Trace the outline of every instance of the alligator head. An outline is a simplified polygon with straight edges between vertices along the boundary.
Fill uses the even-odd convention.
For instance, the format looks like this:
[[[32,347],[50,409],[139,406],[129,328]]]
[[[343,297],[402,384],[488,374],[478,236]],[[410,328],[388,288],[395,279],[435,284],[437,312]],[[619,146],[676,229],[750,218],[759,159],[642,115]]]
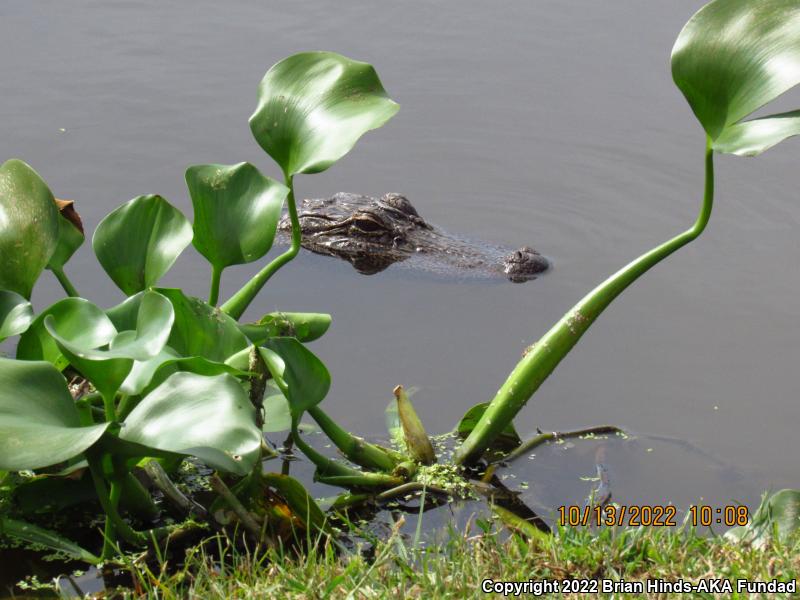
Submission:
[[[302,246],[314,252],[335,256],[347,260],[361,273],[372,274],[383,270],[393,263],[405,260],[416,255],[424,255],[430,260],[440,262],[458,269],[476,269],[504,273],[513,281],[526,281],[549,267],[548,261],[532,248],[525,246],[504,256],[497,256],[497,249],[471,243],[445,233],[424,220],[405,196],[392,193],[379,198],[347,193],[337,193],[328,199],[305,199],[298,208],[298,217],[302,234]],[[290,216],[284,215],[278,228],[284,232],[291,232]]]

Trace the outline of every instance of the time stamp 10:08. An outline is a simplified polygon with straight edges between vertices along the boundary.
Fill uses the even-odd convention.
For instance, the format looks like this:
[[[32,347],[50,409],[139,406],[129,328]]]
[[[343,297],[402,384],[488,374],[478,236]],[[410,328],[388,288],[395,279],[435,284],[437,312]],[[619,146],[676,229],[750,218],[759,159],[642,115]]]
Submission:
[[[591,525],[622,526],[677,526],[677,511],[674,505],[623,505],[609,504],[605,506],[589,506],[565,505],[558,508],[560,526],[587,526]],[[748,507],[743,505],[730,505],[716,508],[706,505],[696,505],[690,507],[687,514],[688,522],[695,526],[709,527],[715,524],[730,527],[747,525],[749,517]]]

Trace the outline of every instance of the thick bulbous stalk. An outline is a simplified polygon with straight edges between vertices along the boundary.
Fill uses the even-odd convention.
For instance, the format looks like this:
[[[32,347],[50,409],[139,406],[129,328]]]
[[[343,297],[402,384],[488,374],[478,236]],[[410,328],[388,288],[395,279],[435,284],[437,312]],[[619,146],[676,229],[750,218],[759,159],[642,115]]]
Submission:
[[[501,432],[513,419],[539,387],[568,353],[605,308],[630,285],[651,268],[700,235],[709,221],[713,203],[714,187],[713,152],[710,139],[707,139],[705,157],[705,189],[702,207],[695,223],[691,228],[643,255],[615,273],[594,289],[577,304],[537,342],[513,370],[497,393],[473,430],[453,456],[456,464],[470,464],[476,462]]]
[[[234,295],[222,305],[221,310],[235,319],[239,319],[252,301],[267,282],[276,272],[295,257],[299,252],[301,245],[301,232],[294,195],[293,176],[285,176],[285,182],[289,190],[286,201],[291,224],[291,244],[289,249],[270,262]]]

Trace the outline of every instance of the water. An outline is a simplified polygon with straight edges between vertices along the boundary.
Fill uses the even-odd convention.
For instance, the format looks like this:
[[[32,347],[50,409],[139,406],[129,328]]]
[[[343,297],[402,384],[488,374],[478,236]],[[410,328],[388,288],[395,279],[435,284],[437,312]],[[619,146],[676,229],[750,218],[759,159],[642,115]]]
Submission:
[[[114,207],[138,194],[159,193],[190,215],[183,173],[190,163],[251,161],[273,177],[278,170],[256,145],[247,126],[259,80],[270,65],[297,50],[327,49],[373,63],[401,111],[386,127],[367,135],[347,157],[323,175],[297,177],[297,195],[319,197],[345,190],[376,195],[391,191],[406,193],[424,217],[447,230],[513,247],[529,243],[554,260],[553,272],[532,283],[444,281],[393,267],[373,277],[363,277],[342,261],[305,254],[277,275],[248,313],[252,318],[275,309],[329,312],[335,317],[329,334],[312,346],[334,374],[326,408],[347,427],[369,436],[383,433],[383,412],[396,383],[420,388],[413,400],[430,432],[448,431],[471,405],[490,399],[522,352],[587,291],[629,260],[692,224],[702,193],[703,133],[669,75],[669,52],[680,27],[703,2],[507,2],[501,6],[462,0],[423,4],[195,2],[181,6],[156,2],[5,2],[0,5],[0,158],[20,157],[35,167],[59,197],[75,199],[89,232]],[[800,144],[791,140],[757,159],[718,158],[717,201],[710,225],[701,238],[647,275],[608,310],[517,418],[520,432],[613,423],[636,432],[684,439],[709,454],[642,437],[636,446],[609,441],[608,463],[616,501],[724,506],[735,499],[753,505],[763,489],[797,485],[795,430],[800,418],[796,379],[800,326],[795,309],[800,283],[794,263],[800,254],[796,164]],[[578,500],[588,487],[579,477],[592,475],[594,444],[581,442],[568,451],[549,449],[513,466],[517,478],[532,482],[551,505]],[[67,267],[78,289],[102,306],[122,299],[85,245]],[[210,268],[191,248],[162,282],[205,297]],[[33,294],[37,310],[61,297],[59,286],[45,273]],[[245,266],[226,271],[222,297],[235,291],[255,269]]]

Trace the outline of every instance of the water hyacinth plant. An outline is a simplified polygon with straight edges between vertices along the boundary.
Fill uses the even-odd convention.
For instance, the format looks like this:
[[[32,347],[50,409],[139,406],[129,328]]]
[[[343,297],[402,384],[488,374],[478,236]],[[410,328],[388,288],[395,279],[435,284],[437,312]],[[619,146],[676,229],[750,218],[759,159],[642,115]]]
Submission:
[[[527,352],[491,402],[472,407],[456,429],[465,439],[448,463],[443,464],[402,386],[388,417],[395,447],[375,445],[341,428],[321,407],[330,386],[330,372],[305,344],[326,333],[331,317],[323,314],[272,313],[250,324],[239,320],[271,277],[299,253],[301,236],[295,199],[295,176],[322,172],[344,156],[363,134],[386,123],[397,111],[372,66],[326,51],[293,55],[270,68],[260,85],[258,105],[249,122],[254,136],[283,172],[283,183],[264,176],[251,163],[195,165],[186,170],[186,180],[194,211],[193,223],[160,195],[138,196],[107,216],[93,233],[92,248],[108,276],[127,297],[120,305],[105,310],[80,297],[63,270],[84,238],[79,219],[69,218],[36,171],[13,159],[0,166],[0,250],[6,264],[0,274],[0,339],[19,335],[15,359],[0,359],[0,482],[24,471],[8,501],[0,496],[0,533],[45,544],[92,563],[113,556],[120,542],[139,547],[193,526],[194,520],[138,531],[123,515],[150,522],[159,510],[137,476],[143,468],[162,493],[187,509],[194,519],[212,517],[176,492],[168,477],[189,456],[226,476],[210,478],[218,497],[211,512],[229,514],[258,540],[297,524],[328,532],[321,510],[300,484],[282,475],[264,473],[263,461],[272,455],[261,434],[288,430],[294,445],[316,465],[316,479],[349,489],[332,504],[336,511],[372,500],[384,501],[418,491],[435,496],[471,493],[491,496],[492,468],[466,486],[462,467],[478,464],[491,446],[507,459],[522,446],[512,420],[606,307],[644,273],[704,232],[714,201],[714,153],[755,155],[800,131],[800,111],[747,120],[751,114],[800,81],[800,4],[792,0],[714,0],[693,16],[679,36],[672,53],[672,74],[705,131],[705,186],[697,221],[686,231],[639,257],[592,290]],[[78,480],[92,493],[106,515],[103,550],[98,557],[56,534],[28,524],[19,498],[27,487],[45,485],[71,500],[65,482]],[[157,284],[190,242],[211,265],[208,302]],[[284,202],[292,225],[290,248],[264,264],[251,280],[218,307],[226,267],[258,261],[271,249]],[[36,313],[29,300],[35,283],[43,269],[51,269],[69,296]],[[326,457],[303,439],[299,422],[308,413],[347,460]],[[500,515],[519,526],[519,516],[502,505]],[[533,514],[526,521],[544,527]]]

